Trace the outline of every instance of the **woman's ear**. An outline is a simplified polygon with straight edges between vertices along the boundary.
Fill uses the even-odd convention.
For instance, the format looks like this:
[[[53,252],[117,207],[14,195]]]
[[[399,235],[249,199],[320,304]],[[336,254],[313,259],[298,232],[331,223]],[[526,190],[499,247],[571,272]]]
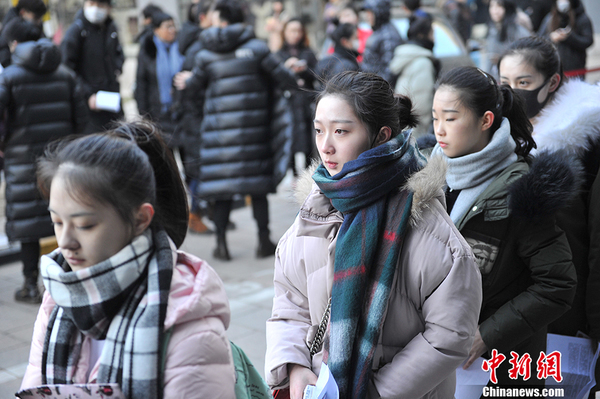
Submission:
[[[482,118],[482,131],[485,131],[489,129],[493,124],[495,118],[494,113],[488,110],[484,114]]]
[[[557,73],[555,73],[550,79],[549,93],[552,93],[556,91],[561,81],[561,76]]]
[[[152,221],[155,212],[153,206],[149,203],[143,203],[136,212],[135,217],[135,236],[142,234],[148,227]]]
[[[380,129],[380,130],[376,138],[375,145],[376,146],[380,145],[390,140],[391,138],[392,132],[390,127],[386,126],[385,126]]]

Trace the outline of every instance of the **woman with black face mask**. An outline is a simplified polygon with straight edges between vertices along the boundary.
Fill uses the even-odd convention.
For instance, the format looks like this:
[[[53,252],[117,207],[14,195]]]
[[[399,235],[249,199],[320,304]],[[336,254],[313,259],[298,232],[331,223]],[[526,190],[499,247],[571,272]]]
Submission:
[[[550,332],[574,336],[579,329],[595,339],[600,339],[600,298],[597,294],[600,283],[600,182],[597,175],[600,163],[600,86],[589,84],[577,79],[564,81],[558,50],[549,40],[539,37],[529,37],[515,41],[500,59],[498,66],[502,83],[509,85],[523,96],[527,104],[527,114],[534,127],[533,136],[539,151],[545,151],[555,155],[565,154],[567,159],[583,164],[584,179],[582,191],[569,206],[557,215],[557,223],[566,233],[571,248],[578,277],[577,293],[570,311],[548,327]]]

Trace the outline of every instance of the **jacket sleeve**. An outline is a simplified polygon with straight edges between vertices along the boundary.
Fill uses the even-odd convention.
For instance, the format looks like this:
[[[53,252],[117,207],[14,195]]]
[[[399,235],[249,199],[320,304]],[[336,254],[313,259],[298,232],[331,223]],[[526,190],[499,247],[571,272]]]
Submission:
[[[589,212],[588,221],[590,250],[589,251],[589,274],[587,283],[586,298],[586,311],[590,329],[589,333],[592,338],[596,339],[600,339],[600,297],[598,293],[600,290],[600,174],[598,174],[591,189],[589,203]]]
[[[294,73],[284,67],[284,64],[280,61],[278,57],[271,53],[265,47],[266,53],[261,62],[261,68],[269,74],[275,81],[278,86],[283,90],[296,89],[297,87],[296,78]]]
[[[136,87],[134,93],[134,98],[135,98],[140,115],[144,115],[150,113],[149,90],[150,85],[148,81],[149,77],[147,72],[146,63],[150,61],[145,57],[141,50],[138,56],[138,61],[136,77]]]
[[[292,245],[294,241],[289,239],[293,236],[291,228],[280,241],[275,256],[274,287],[275,293],[271,318],[266,322],[267,344],[265,367],[266,383],[273,388],[281,388],[288,385],[287,364],[298,364],[311,369],[310,354],[305,342],[305,338],[311,325],[311,321],[308,298],[301,288],[294,284],[284,271],[284,267],[289,261],[299,266],[293,268],[302,274],[302,264],[298,259],[294,259],[295,251],[289,250],[288,246]],[[294,276],[301,280],[303,276]]]
[[[189,398],[213,398],[234,399],[235,374],[232,365],[230,347],[222,321],[217,317],[207,317],[200,321],[193,320],[175,327],[168,345],[164,377],[164,399]]]
[[[189,271],[199,262],[187,254],[178,252],[178,265],[174,268],[165,327],[170,326],[172,332],[168,342],[164,370],[164,399],[193,398],[207,398],[234,399],[235,373],[229,341],[226,334],[226,328],[229,322],[229,305],[222,282],[216,272],[207,264],[202,264],[195,275]]]
[[[11,94],[11,90],[10,85],[7,79],[6,73],[2,73],[0,76],[0,119],[4,119],[5,111],[9,105]]]
[[[204,91],[206,87],[207,83],[207,75],[205,71],[205,66],[202,57],[201,51],[196,54],[194,61],[194,66],[192,70],[192,75],[186,82],[186,90],[197,91]]]
[[[517,239],[519,257],[529,266],[532,283],[527,289],[503,305],[491,316],[482,322],[480,326],[480,332],[483,340],[489,349],[508,350],[529,337],[537,331],[543,328],[563,314],[570,308],[575,294],[577,279],[570,249],[564,232],[557,227],[553,218],[549,217],[543,221],[536,223],[519,222],[512,232],[519,235]]]
[[[73,119],[74,133],[77,134],[82,134],[88,122],[89,118],[89,110],[81,92],[81,89],[78,85],[77,80],[73,71],[68,70],[72,77],[71,86],[72,86],[71,93],[71,103]]]
[[[46,291],[43,296],[43,300],[38,312],[34,327],[28,365],[23,378],[20,389],[25,389],[38,386],[42,384],[42,376],[41,372],[42,368],[41,363],[44,344],[50,314],[55,305],[54,301],[51,298],[48,291]]]
[[[563,43],[575,49],[580,51],[584,51],[593,44],[593,29],[590,21],[588,17],[583,15],[578,18],[577,24],[577,28],[572,30]]]
[[[71,69],[76,72],[77,82],[86,101],[94,92],[91,88],[77,72],[77,67],[79,63],[81,40],[81,31],[76,23],[73,23],[66,32],[61,44],[62,58],[62,63]]]
[[[408,259],[414,263],[422,262],[419,291],[416,306],[420,305],[425,325],[423,332],[419,333],[387,364],[374,373],[373,380],[375,387],[382,398],[417,398],[422,397],[450,376],[454,371],[466,358],[471,347],[477,326],[482,297],[481,278],[472,254],[456,230],[453,240],[462,242],[462,251],[438,251],[435,240],[426,241],[422,239],[412,243],[419,248],[412,251],[420,253]],[[439,270],[447,264],[451,265],[445,276]]]

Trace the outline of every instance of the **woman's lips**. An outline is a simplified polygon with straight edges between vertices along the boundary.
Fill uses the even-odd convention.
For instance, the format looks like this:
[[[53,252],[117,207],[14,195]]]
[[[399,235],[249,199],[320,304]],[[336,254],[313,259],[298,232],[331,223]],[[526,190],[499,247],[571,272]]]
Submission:
[[[445,148],[447,145],[447,143],[443,142],[438,142],[438,143],[441,148]]]
[[[331,169],[335,169],[337,167],[338,163],[326,161],[327,162],[325,162],[328,168]]]
[[[67,262],[72,266],[78,266],[84,263],[84,260],[80,258],[67,257]]]

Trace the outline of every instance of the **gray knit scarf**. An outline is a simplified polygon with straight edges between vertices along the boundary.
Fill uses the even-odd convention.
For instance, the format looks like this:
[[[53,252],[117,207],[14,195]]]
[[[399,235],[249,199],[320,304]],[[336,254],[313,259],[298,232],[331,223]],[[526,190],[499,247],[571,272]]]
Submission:
[[[101,355],[97,383],[118,383],[128,399],[147,399],[162,398],[163,378],[161,368],[164,323],[171,280],[174,257],[167,234],[163,229],[153,232],[149,230],[135,238],[131,243],[109,259],[85,269],[72,272],[58,249],[41,259],[41,272],[44,284],[56,304],[50,316],[43,352],[42,365],[42,384],[72,384],[85,335],[105,342]]]
[[[453,190],[461,190],[450,214],[451,218],[455,224],[466,214],[473,203],[503,170],[518,160],[515,152],[516,144],[510,133],[510,124],[507,118],[503,118],[501,125],[493,135],[491,140],[485,148],[478,152],[455,158],[450,158],[445,155],[438,143],[434,148],[431,156],[441,156],[448,164],[446,179],[448,187]]]

